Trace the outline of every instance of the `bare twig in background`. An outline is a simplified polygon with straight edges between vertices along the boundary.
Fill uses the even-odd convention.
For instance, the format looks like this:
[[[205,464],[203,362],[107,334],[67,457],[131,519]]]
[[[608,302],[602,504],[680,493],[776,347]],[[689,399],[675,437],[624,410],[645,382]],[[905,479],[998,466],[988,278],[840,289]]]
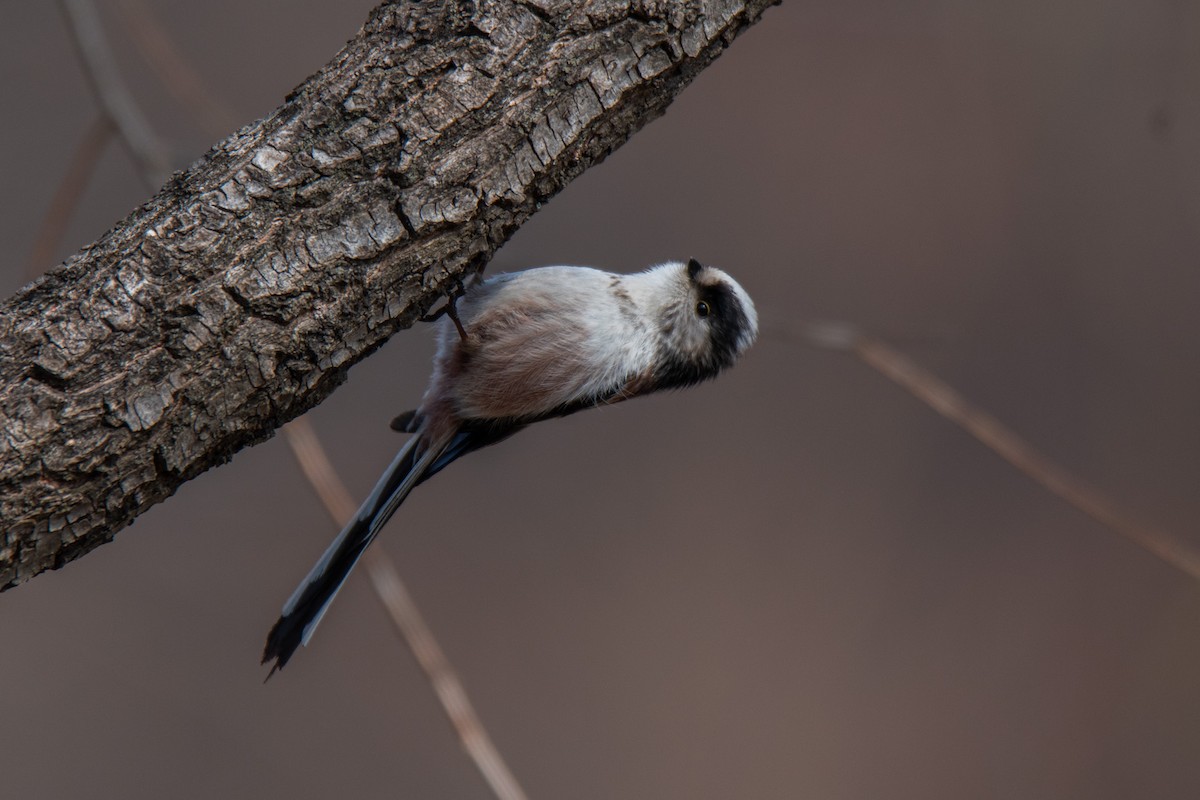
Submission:
[[[164,148],[141,113],[133,97],[120,77],[118,68],[94,4],[89,0],[60,0],[60,4],[90,85],[102,109],[119,131],[123,142],[138,166],[140,175],[150,191],[157,188],[170,172],[170,161]]]
[[[370,548],[364,558],[375,593],[428,678],[463,747],[498,800],[527,800],[525,795],[484,728],[460,680],[407,591],[393,562],[380,548]],[[336,525],[342,527],[357,508],[335,471],[314,429],[305,418],[297,418],[283,428],[292,453]],[[89,130],[89,134],[78,149],[46,215],[35,253],[43,248],[52,252],[58,245],[66,222],[74,209],[112,131],[111,117],[105,113]],[[176,53],[170,40],[149,17],[144,5],[137,1],[121,3],[128,18],[141,21],[142,30],[154,32],[157,57],[181,67],[159,73],[166,83],[195,74]],[[116,70],[89,75],[95,93],[126,98],[135,119],[142,120],[133,99]],[[94,45],[104,52],[109,51],[91,3],[64,0],[64,8],[86,6],[84,17],[90,36],[101,37]],[[186,99],[196,96],[208,97],[213,107],[224,108],[202,86],[175,86],[174,97]],[[139,159],[137,163],[147,181],[153,179],[153,166]],[[152,130],[146,126],[143,131],[154,149],[159,147]],[[124,139],[128,128],[117,124],[118,134]],[[219,116],[205,121],[212,125],[219,124]],[[91,69],[91,62],[85,59],[85,70]]]
[[[88,127],[72,155],[66,171],[57,188],[36,234],[27,265],[27,272],[31,277],[48,268],[56,250],[62,241],[67,226],[77,206],[104,149],[113,134],[113,125],[108,115],[102,112],[98,114]]]
[[[182,57],[171,37],[149,10],[143,0],[117,0],[115,5],[134,43],[163,85],[171,94],[177,103],[191,114],[195,120],[216,135],[227,135],[238,126],[238,118],[231,108],[219,97],[211,91],[203,79],[187,60]]]
[[[526,796],[491,741],[456,674],[409,595],[392,560],[378,547],[367,549],[364,558],[375,592],[401,635],[419,662],[469,756],[495,795],[502,800],[523,800]],[[344,526],[356,509],[347,490],[338,477],[314,431],[305,418],[299,418],[285,426],[284,433],[295,457],[309,482],[317,491],[330,516],[338,526]]]
[[[890,379],[942,416],[961,428],[1040,486],[1099,523],[1143,548],[1169,564],[1196,579],[1200,579],[1200,553],[1173,535],[1147,526],[1135,520],[1099,491],[1055,462],[991,415],[975,406],[943,381],[879,339],[863,334],[852,326],[843,324],[812,325],[804,337],[810,344],[851,353],[865,364]]]

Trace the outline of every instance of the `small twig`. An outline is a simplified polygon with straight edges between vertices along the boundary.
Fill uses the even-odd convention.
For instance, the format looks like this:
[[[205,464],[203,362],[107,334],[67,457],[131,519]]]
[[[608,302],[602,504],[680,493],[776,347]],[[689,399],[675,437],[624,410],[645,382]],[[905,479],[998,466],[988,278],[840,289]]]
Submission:
[[[102,153],[113,133],[113,126],[107,114],[99,113],[88,127],[75,149],[36,234],[27,265],[27,272],[31,277],[40,273],[51,266],[51,261],[62,240],[68,224],[88,184]]]
[[[943,381],[882,341],[862,333],[850,325],[837,323],[809,326],[803,335],[806,341],[820,347],[848,352],[904,389],[936,412],[962,429],[1043,488],[1094,520],[1153,554],[1168,564],[1196,579],[1200,579],[1200,554],[1190,545],[1169,533],[1149,527],[1137,521],[1096,489],[1058,464],[991,415],[975,406]]]
[[[170,162],[165,149],[140,111],[132,95],[120,77],[120,73],[95,7],[90,0],[59,0],[74,43],[82,62],[87,79],[104,112],[119,131],[122,140],[138,167],[140,175],[149,190],[154,191],[170,173]]]
[[[364,558],[375,592],[401,635],[408,644],[426,675],[467,753],[495,795],[502,800],[525,800],[526,796],[491,741],[457,676],[408,593],[392,561],[378,548],[369,548]],[[316,490],[332,520],[339,526],[344,525],[356,509],[348,491],[337,475],[311,425],[302,417],[284,426],[285,436],[294,456],[309,482]]]
[[[473,707],[461,683],[406,590],[393,561],[377,549],[370,549],[365,556],[368,572],[378,595],[399,631],[409,645],[433,687],[464,748],[494,794],[502,800],[526,800],[526,796],[489,737]]]
[[[211,91],[197,71],[179,53],[168,33],[150,11],[143,0],[117,0],[115,7],[120,14],[134,43],[156,76],[180,106],[188,111],[198,124],[218,135],[228,134],[238,126],[238,118],[232,109]]]

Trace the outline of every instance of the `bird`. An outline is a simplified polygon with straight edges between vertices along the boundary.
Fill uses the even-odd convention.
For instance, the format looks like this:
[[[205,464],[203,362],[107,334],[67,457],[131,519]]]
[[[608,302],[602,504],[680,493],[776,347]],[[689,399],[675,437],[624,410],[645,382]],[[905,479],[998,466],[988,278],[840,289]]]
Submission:
[[[392,429],[411,434],[364,502],[289,599],[267,638],[261,663],[273,662],[268,679],[307,643],[359,558],[412,490],[462,456],[504,440],[533,423],[659,391],[686,387],[712,378],[731,365],[753,344],[758,332],[757,312],[748,294],[728,273],[694,259],[658,264],[638,273],[620,274],[582,266],[549,266],[496,275],[473,285],[448,302],[439,327],[431,379],[418,407],[393,419]]]

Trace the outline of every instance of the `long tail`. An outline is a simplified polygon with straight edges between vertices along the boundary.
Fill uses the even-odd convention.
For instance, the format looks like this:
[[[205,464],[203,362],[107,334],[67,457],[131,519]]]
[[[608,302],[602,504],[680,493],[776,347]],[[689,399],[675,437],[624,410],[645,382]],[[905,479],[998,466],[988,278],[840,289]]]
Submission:
[[[437,446],[428,446],[421,435],[412,437],[402,448],[354,517],[331,544],[285,605],[281,616],[269,632],[262,659],[263,664],[275,659],[268,678],[287,663],[299,646],[308,642],[338,591],[369,544],[415,486],[453,460],[460,453],[454,453],[458,436]]]

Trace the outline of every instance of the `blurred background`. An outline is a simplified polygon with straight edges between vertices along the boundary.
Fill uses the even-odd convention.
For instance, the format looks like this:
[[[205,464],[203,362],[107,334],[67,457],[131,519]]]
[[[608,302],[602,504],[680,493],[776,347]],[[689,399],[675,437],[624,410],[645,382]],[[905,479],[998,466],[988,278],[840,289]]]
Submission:
[[[849,354],[811,347],[801,335],[809,320],[846,320],[884,337],[1141,518],[1200,546],[1200,268],[1200,4],[1181,0],[1013,0],[1009,2],[785,2],[744,35],[658,120],[556,197],[499,252],[490,270],[572,262],[626,271],[690,255],[728,268],[757,300],[766,332],[744,362],[713,384],[544,424],[461,462],[414,494],[381,538],[530,798],[1200,798],[1200,584],[1068,507]],[[187,485],[95,553],[0,596],[0,773],[10,797],[364,797],[487,798],[488,794],[363,575],[354,575],[309,647],[266,686],[257,657],[279,607],[336,532],[278,436]],[[181,167],[234,128],[265,115],[358,30],[373,0],[144,1],[232,118],[211,110],[199,122],[162,88],[113,3],[99,3],[126,77]],[[35,233],[96,108],[55,3],[0,2],[2,291],[24,284]],[[352,370],[347,383],[309,416],[356,497],[364,495],[401,442],[386,424],[418,399],[428,374],[432,328],[419,325]],[[148,195],[121,146],[110,144],[49,266],[106,231]]]

